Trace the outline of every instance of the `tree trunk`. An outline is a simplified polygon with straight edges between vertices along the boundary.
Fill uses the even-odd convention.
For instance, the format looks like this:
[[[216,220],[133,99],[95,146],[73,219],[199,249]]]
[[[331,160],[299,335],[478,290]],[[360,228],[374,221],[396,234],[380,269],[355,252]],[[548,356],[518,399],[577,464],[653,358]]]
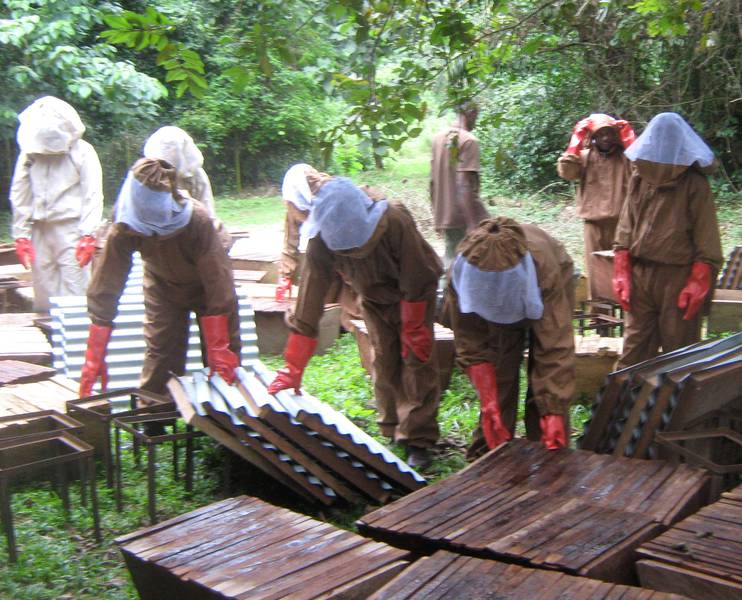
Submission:
[[[240,147],[239,140],[236,136],[233,147],[234,170],[235,172],[235,187],[237,193],[241,193],[243,189],[242,184],[241,164]]]

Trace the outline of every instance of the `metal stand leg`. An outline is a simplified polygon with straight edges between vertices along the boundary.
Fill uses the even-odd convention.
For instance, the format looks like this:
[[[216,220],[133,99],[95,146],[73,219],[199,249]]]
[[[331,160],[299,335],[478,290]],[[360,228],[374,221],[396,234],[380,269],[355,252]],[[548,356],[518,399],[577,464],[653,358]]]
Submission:
[[[173,469],[173,478],[176,482],[179,478],[178,441],[179,440],[173,440],[172,445]],[[173,435],[178,433],[177,421],[173,421]]]
[[[4,477],[0,479],[0,510],[8,548],[8,559],[10,563],[17,563],[17,558],[16,543],[13,522],[13,518],[10,500],[11,500],[8,482]]]
[[[64,514],[65,522],[68,522],[70,517],[70,507],[69,490],[67,478],[67,464],[62,464],[57,467],[57,475],[59,482],[59,491],[62,502]]]
[[[91,456],[88,463],[90,486],[91,506],[93,514],[94,530],[95,538],[98,543],[102,543],[97,495],[95,465],[95,460],[93,456]]]
[[[193,489],[194,463],[193,459],[194,447],[194,442],[193,437],[190,435],[186,438],[185,447],[185,464],[186,474],[185,489],[188,494],[192,493]],[[188,425],[186,427],[187,434],[192,434],[193,430],[192,426]]]
[[[154,444],[147,444],[148,458],[147,468],[148,474],[148,506],[151,525],[157,523],[155,502],[156,494],[155,486],[156,484],[155,474],[156,456],[156,448]]]
[[[80,494],[81,504],[83,507],[87,507],[87,467],[86,463],[78,461],[78,469],[80,484]]]
[[[119,513],[123,510],[122,497],[122,464],[121,441],[121,433],[119,427],[115,427],[115,499],[116,509]]]

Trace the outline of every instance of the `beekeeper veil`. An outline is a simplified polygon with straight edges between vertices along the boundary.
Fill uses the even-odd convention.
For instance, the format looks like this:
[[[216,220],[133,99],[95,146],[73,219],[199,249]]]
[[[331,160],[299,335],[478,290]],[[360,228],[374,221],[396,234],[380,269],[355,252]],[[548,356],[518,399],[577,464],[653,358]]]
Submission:
[[[525,319],[537,320],[543,316],[543,306],[533,259],[527,248],[526,239],[521,227],[512,219],[500,217],[482,221],[462,242],[458,248],[460,252],[453,263],[451,283],[458,296],[459,307],[463,313],[474,313],[488,321],[500,324],[516,323]]]
[[[709,167],[714,161],[714,153],[709,147],[683,118],[676,113],[668,112],[659,114],[652,118],[644,131],[625,152],[625,156],[634,161],[641,160],[668,165],[687,166],[697,162],[700,167]]]
[[[309,210],[311,201],[312,195],[306,175],[309,170],[314,170],[310,165],[302,163],[294,165],[287,170],[284,176],[282,186],[282,195],[283,199],[293,204],[299,209],[304,211]]]
[[[362,247],[372,236],[381,218],[389,206],[387,200],[373,201],[347,178],[331,178],[323,185],[313,200],[309,217],[302,226],[301,233],[302,238],[308,240],[319,234],[322,239],[331,250],[336,251]]]
[[[18,117],[20,124],[17,134],[17,140],[22,152],[29,154],[63,154],[69,152],[73,144],[82,137],[85,127],[75,109],[64,101],[52,96],[46,96],[35,101],[20,113]]]
[[[192,199],[181,197],[176,186],[177,172],[167,161],[144,158],[140,158],[130,169],[119,193],[114,218],[115,223],[124,223],[137,232],[146,236],[171,234],[186,226],[190,220],[193,208]]]
[[[188,178],[193,176],[197,171],[203,167],[204,159],[202,154],[189,134],[180,128],[173,126],[163,126],[149,137],[145,143],[143,150],[144,157],[154,159],[162,159],[168,162],[177,170],[181,177]]]

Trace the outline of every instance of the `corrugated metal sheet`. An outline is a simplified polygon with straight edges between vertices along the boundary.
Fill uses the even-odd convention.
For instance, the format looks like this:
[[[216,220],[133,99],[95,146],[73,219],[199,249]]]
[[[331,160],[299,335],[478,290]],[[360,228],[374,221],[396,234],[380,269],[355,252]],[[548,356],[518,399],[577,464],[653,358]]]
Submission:
[[[109,380],[108,389],[113,390],[138,386],[146,346],[143,333],[144,309],[142,283],[142,260],[137,254],[123,294],[119,303],[119,313],[114,322],[115,326],[108,348],[107,357]],[[51,298],[53,366],[59,373],[79,381],[86,349],[90,321],[87,311],[87,299],[83,295]],[[257,339],[253,310],[247,297],[239,297],[240,336],[242,343],[242,364],[249,364],[258,359]],[[189,334],[186,370],[190,373],[203,368],[198,327],[195,316],[192,312]]]

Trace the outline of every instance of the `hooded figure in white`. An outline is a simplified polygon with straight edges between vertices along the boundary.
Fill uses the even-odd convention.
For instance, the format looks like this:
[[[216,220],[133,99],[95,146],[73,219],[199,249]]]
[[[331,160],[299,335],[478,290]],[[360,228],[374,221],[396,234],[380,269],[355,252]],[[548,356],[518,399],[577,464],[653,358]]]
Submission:
[[[202,154],[188,133],[175,126],[164,126],[159,129],[148,138],[144,145],[143,154],[145,158],[167,160],[177,171],[178,175],[177,188],[187,190],[190,196],[204,204],[212,218],[216,216],[212,189],[209,178],[203,167],[204,159]]]
[[[10,191],[10,201],[13,211],[12,233],[20,263],[33,270],[34,311],[48,311],[50,304],[49,298],[56,296],[85,295],[90,275],[90,264],[95,248],[95,232],[101,222],[103,205],[102,174],[100,162],[94,148],[81,138],[86,129],[74,108],[58,98],[47,96],[37,100],[20,113],[17,140],[21,151],[16,164]]]

